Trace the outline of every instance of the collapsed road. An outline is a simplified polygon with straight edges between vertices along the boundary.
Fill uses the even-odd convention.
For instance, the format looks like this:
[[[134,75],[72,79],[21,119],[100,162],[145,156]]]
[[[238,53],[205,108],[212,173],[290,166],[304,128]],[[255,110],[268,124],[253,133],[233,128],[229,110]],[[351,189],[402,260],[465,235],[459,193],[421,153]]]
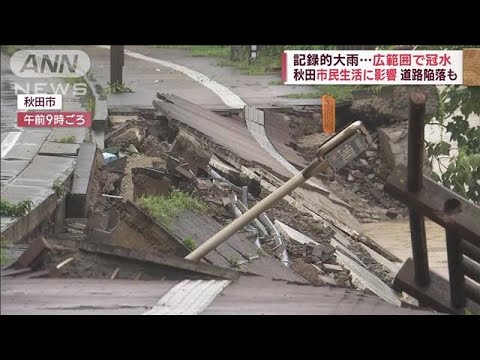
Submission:
[[[104,290],[97,290],[88,279],[82,280],[87,288],[78,291],[88,297],[104,292],[119,293],[108,285],[115,279],[127,287],[143,287],[144,281],[159,289],[156,296],[162,298],[155,304],[152,292],[138,303],[104,298],[104,305],[82,299],[69,305],[55,303],[51,296],[34,289],[30,295],[52,304],[27,308],[31,312],[96,313],[103,312],[126,313],[295,313],[300,303],[306,313],[336,314],[385,313],[433,313],[400,308],[417,306],[415,299],[391,289],[392,282],[402,263],[398,258],[361,233],[360,217],[358,205],[339,195],[341,186],[329,182],[332,176],[347,188],[352,184],[350,178],[361,179],[368,165],[379,161],[378,140],[361,156],[336,174],[313,179],[293,192],[196,263],[183,259],[247,210],[280,187],[297,171],[302,170],[311,159],[307,155],[329,138],[317,139],[305,152],[289,140],[289,131],[278,131],[272,136],[272,118],[290,116],[278,112],[249,108],[234,113],[222,111],[223,116],[176,95],[159,94],[153,104],[153,110],[119,115],[110,112],[104,147],[81,146],[73,179],[69,192],[59,197],[66,200],[65,214],[51,217],[45,223],[56,225],[54,231],[48,225],[18,242],[31,244],[21,256],[11,256],[14,260],[2,274],[2,281],[9,286],[2,294],[2,312],[20,313],[23,306],[4,307],[4,302],[22,304],[22,299],[15,295],[21,287],[37,282],[47,287],[61,286],[63,278],[103,279]],[[387,197],[378,188],[376,209],[400,217],[405,208]],[[180,308],[172,308],[172,300],[184,287],[190,295],[178,303],[190,303]],[[259,144],[266,139],[278,154],[273,156],[267,144]],[[280,304],[269,308],[261,303]],[[323,135],[317,130],[310,135]],[[218,293],[226,295],[219,301]],[[278,296],[288,296],[281,302]]]
[[[253,141],[239,119],[230,119],[235,126],[225,126],[225,118],[179,98],[161,95],[164,100],[154,102],[159,112],[148,120],[143,118],[115,125],[106,137],[105,153],[109,151],[118,158],[107,165],[99,149],[81,147],[92,161],[90,183],[83,198],[74,200],[72,192],[67,199],[65,231],[55,236],[37,237],[30,247],[3,275],[8,278],[57,277],[83,277],[139,280],[220,279],[234,281],[246,275],[286,281],[293,284],[342,287],[360,290],[370,295],[376,295],[397,308],[411,300],[391,289],[390,284],[399,265],[398,259],[377,247],[373,249],[355,240],[355,230],[350,234],[340,230],[349,228],[355,221],[345,224],[345,217],[352,217],[347,208],[330,201],[325,190],[307,184],[302,191],[316,196],[329,206],[321,206],[314,201],[306,201],[303,193],[289,195],[277,206],[265,213],[266,220],[255,222],[206,255],[205,260],[196,265],[182,259],[192,250],[220,231],[225,224],[269,193],[275,191],[288,177],[288,172]],[[155,217],[155,210],[142,203],[142,197],[169,196],[174,188],[183,193],[191,193],[207,205],[209,210],[181,209],[168,224]],[[134,167],[141,157],[140,152],[155,155],[148,166]],[[131,177],[131,187],[124,188],[121,183],[125,177]],[[75,212],[83,200],[86,212]],[[206,120],[212,119],[212,127],[204,127]],[[214,123],[224,129],[216,132]],[[331,215],[323,217],[331,207]],[[285,264],[284,253],[290,256]]]

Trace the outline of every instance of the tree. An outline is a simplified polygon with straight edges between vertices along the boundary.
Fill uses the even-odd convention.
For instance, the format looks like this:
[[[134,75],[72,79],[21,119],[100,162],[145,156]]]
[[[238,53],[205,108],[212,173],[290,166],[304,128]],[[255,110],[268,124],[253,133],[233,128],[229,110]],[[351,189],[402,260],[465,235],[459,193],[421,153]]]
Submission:
[[[480,87],[467,87],[455,85],[446,87],[440,95],[438,110],[429,123],[443,127],[450,140],[458,143],[458,155],[452,158],[448,167],[440,165],[441,176],[433,173],[434,179],[462,196],[471,200],[475,203],[480,203],[480,126],[470,126],[468,119],[471,114],[480,115]],[[443,156],[450,156],[451,145],[444,140],[437,144],[427,143],[427,153],[429,157],[433,156],[438,160]],[[451,117],[452,121],[446,123],[446,119]]]

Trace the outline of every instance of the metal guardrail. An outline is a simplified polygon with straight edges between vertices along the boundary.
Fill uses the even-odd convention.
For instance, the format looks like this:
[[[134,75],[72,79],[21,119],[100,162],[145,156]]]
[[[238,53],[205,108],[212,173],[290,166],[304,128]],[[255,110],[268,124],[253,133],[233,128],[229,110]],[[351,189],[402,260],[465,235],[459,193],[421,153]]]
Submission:
[[[439,289],[432,291],[428,288],[432,285],[440,288],[437,278],[434,285],[431,280],[433,275],[429,270],[427,245],[424,218],[426,216],[446,229],[446,235],[449,277],[449,309],[460,309],[465,307],[468,298],[480,305],[480,208],[469,201],[423,175],[424,141],[425,111],[426,96],[423,92],[415,91],[410,94],[410,108],[408,132],[408,160],[406,176],[404,170],[398,168],[389,178],[385,186],[386,191],[409,206],[409,214],[413,263],[414,284],[408,284],[407,271],[403,273],[404,279],[398,281],[407,293],[409,289],[415,289],[418,294],[422,292],[428,297],[435,294],[439,296],[446,293],[445,289]]]

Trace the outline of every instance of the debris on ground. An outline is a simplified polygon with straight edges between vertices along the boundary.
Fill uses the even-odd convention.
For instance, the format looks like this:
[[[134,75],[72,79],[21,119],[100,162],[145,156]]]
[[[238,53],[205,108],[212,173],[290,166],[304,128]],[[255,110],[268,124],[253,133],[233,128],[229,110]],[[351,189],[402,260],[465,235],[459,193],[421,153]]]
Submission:
[[[89,206],[88,218],[66,219],[64,233],[50,240],[55,246],[42,256],[44,266],[53,276],[98,277],[113,279],[150,279],[173,275],[165,269],[175,267],[187,271],[183,257],[281,185],[283,181],[267,169],[235,158],[220,146],[162,117],[148,120],[139,117],[131,121],[117,122],[106,137],[107,148],[103,153],[113,155],[94,173],[92,202]],[[208,265],[225,270],[224,277],[233,275],[229,271],[251,274],[320,286],[336,286],[359,289],[366,292],[374,293],[392,303],[400,303],[401,294],[397,294],[389,287],[395,274],[396,263],[368,246],[368,242],[360,243],[357,234],[350,234],[312,210],[313,206],[303,206],[299,196],[287,196],[205,257],[200,266]],[[331,173],[328,185],[331,191],[352,206],[354,215],[366,222],[405,217],[406,208],[383,192],[382,182],[387,175],[386,165],[377,143],[337,174]],[[181,210],[169,214],[169,221],[164,221],[145,205],[145,199],[168,199],[176,190],[203,204],[201,209],[182,208],[182,203],[175,203]],[[297,141],[298,149],[307,158],[318,149],[320,136],[312,130],[308,141]],[[205,274],[212,269],[201,268]],[[304,194],[311,194],[315,190],[310,189]]]

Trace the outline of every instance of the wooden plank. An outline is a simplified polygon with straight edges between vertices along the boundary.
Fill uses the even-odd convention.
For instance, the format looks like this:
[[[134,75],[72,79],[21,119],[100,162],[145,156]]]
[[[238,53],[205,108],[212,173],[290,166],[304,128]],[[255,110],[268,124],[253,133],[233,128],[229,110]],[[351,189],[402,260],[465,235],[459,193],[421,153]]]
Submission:
[[[421,304],[432,308],[440,312],[455,314],[464,314],[465,312],[464,308],[458,309],[454,309],[450,304],[450,289],[448,281],[434,272],[430,271],[430,284],[425,287],[421,287],[415,284],[413,259],[409,258],[404,264],[395,278],[393,286],[396,290],[406,292],[418,300]],[[466,307],[476,313],[480,312],[480,306],[467,298]]]
[[[480,263],[480,248],[479,248],[468,242],[464,240],[463,239],[460,243],[460,248],[463,254],[467,256],[471,259],[479,263]]]
[[[407,191],[405,170],[398,169],[390,175],[385,185],[385,191],[406,204],[411,207],[416,208],[433,221],[446,228],[449,228],[457,232],[459,236],[470,242],[480,248],[480,214],[480,208],[462,197],[447,189],[427,177],[423,176],[423,187],[418,193],[412,193]],[[460,204],[454,210],[449,204]]]
[[[479,283],[480,283],[480,265],[469,258],[465,256],[463,256],[463,267],[465,275],[469,277],[473,280]]]

